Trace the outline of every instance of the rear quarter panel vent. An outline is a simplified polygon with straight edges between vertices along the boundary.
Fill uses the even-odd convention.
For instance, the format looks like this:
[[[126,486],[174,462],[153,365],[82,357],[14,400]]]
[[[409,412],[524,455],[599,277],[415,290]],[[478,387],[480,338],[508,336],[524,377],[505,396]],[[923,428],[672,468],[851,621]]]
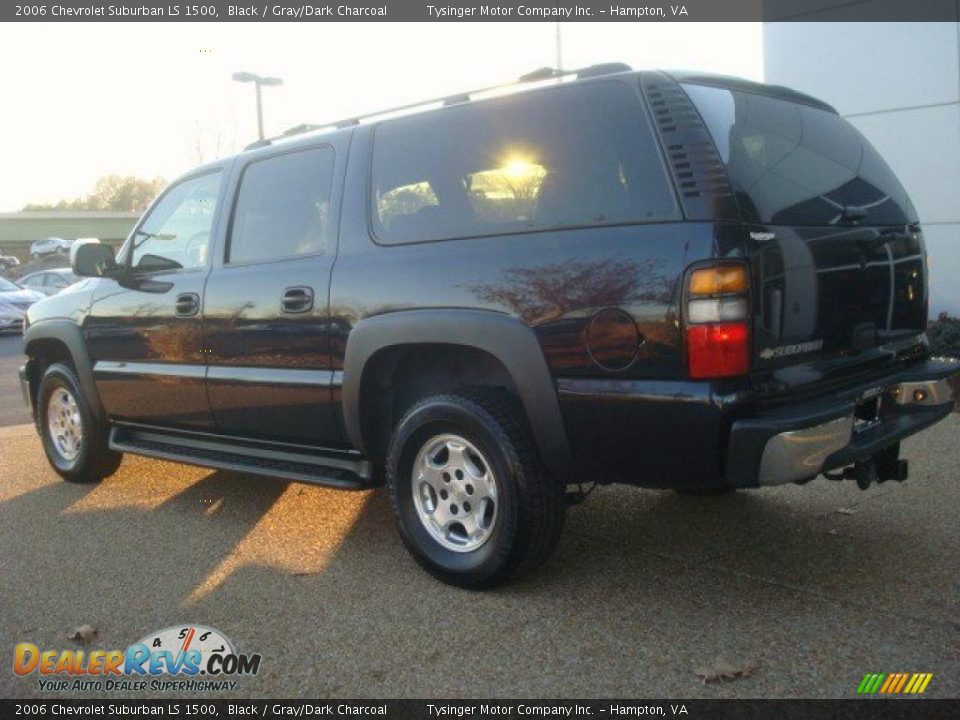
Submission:
[[[663,73],[650,72],[642,76],[642,89],[654,119],[659,138],[683,206],[686,218],[690,220],[737,220],[738,216],[734,193],[730,184],[722,161],[697,110],[678,83]]]

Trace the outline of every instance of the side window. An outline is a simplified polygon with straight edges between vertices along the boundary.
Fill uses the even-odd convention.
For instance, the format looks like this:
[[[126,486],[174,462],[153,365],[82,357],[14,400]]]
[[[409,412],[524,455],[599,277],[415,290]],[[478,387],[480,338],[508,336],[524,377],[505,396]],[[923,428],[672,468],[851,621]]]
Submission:
[[[230,263],[253,262],[321,253],[325,251],[330,218],[330,208],[334,155],[332,149],[325,147],[283,154],[251,163],[243,172],[234,212],[226,261]]]
[[[219,171],[186,180],[168,190],[133,235],[132,264],[135,269],[144,272],[194,269],[206,265],[222,176]]]
[[[425,208],[439,206],[435,192],[428,182],[416,182],[389,189],[382,195],[378,193],[376,200],[379,216],[384,219],[385,223],[392,225],[396,222],[402,223],[405,218],[415,215]]]
[[[622,81],[607,81],[505,97],[382,122],[375,131],[371,179],[371,224],[379,241],[388,244],[590,226],[654,222],[679,218],[679,211],[655,139],[636,90]]]
[[[36,289],[41,287],[44,285],[44,281],[46,274],[39,274],[26,279],[19,284],[30,289]]]

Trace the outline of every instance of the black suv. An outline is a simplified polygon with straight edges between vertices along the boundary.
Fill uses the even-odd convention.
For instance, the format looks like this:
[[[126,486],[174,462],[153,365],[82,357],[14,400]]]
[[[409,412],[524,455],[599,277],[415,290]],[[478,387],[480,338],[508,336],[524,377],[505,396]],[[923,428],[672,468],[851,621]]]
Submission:
[[[907,477],[898,441],[946,417],[953,406],[949,382],[959,363],[928,357],[926,259],[919,220],[901,184],[868,142],[827,104],[788,89],[724,77],[654,72],[607,64],[571,73],[537,72],[515,91],[480,91],[322,127],[303,127],[191,172],[171,185],[148,210],[116,257],[105,244],[79,245],[72,254],[76,274],[101,278],[30,308],[22,380],[51,464],[68,481],[95,481],[114,472],[126,452],[349,489],[387,484],[405,545],[424,567],[444,581],[468,587],[486,587],[529,572],[551,552],[578,483],[624,483],[703,494],[810,480],[822,473],[869,483]]]

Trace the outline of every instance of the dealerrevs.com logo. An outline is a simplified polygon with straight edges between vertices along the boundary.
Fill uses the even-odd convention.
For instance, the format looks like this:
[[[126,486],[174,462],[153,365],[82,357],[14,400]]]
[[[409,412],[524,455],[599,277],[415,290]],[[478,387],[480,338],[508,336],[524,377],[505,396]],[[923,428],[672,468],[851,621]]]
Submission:
[[[232,642],[218,630],[198,625],[170,627],[150,634],[123,650],[42,650],[35,644],[27,642],[15,645],[13,666],[14,674],[24,677],[36,675],[40,690],[51,691],[154,691],[173,690],[197,692],[236,689],[236,676],[257,675],[262,655],[237,653]]]

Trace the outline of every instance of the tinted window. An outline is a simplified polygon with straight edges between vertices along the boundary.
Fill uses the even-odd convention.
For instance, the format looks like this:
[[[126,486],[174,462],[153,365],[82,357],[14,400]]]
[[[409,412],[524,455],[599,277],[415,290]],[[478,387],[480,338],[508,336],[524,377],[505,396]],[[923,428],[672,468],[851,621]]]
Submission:
[[[372,174],[372,221],[378,239],[388,244],[571,227],[661,221],[678,217],[675,200],[636,92],[624,82],[602,82],[502,98],[384,122],[375,132]]]
[[[62,289],[67,287],[75,281],[71,276],[62,275],[53,273],[47,273],[46,284],[49,287],[53,287],[58,289]]]
[[[44,283],[45,274],[38,274],[21,280],[20,285],[27,288],[33,289],[42,287]]]
[[[233,218],[228,263],[249,262],[314,254],[324,252],[328,227],[334,154],[328,147],[284,154],[252,163],[244,170]]]
[[[915,212],[901,184],[869,142],[847,121],[828,111],[797,103],[753,93],[684,83],[684,88],[700,112],[727,167],[744,219],[754,222],[788,225],[829,225],[843,222],[844,207],[867,213],[861,222],[867,224],[901,224],[915,220]]]
[[[206,264],[222,174],[216,172],[186,180],[170,188],[153,208],[133,236],[133,266],[142,272],[198,268]]]

